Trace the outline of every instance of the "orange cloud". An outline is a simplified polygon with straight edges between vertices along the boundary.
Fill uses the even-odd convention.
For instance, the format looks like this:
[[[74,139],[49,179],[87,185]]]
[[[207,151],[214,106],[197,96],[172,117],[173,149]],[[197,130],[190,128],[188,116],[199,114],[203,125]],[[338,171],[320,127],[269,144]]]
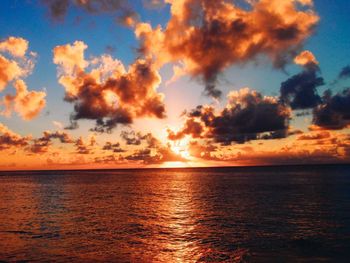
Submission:
[[[68,45],[58,46],[53,49],[54,57],[53,62],[60,65],[60,69],[64,72],[60,72],[60,74],[65,75],[73,75],[76,71],[77,70],[84,70],[87,65],[88,67],[88,63],[85,59],[84,56],[84,52],[87,48],[87,46],[84,42],[80,41],[75,41],[72,45]]]
[[[237,145],[220,145],[213,143],[209,140],[198,140],[190,142],[189,149],[190,154],[199,160],[203,160],[210,163],[220,164],[224,165],[228,163],[236,165],[267,165],[286,164],[337,163],[345,163],[350,161],[350,138],[348,134],[323,132],[321,133],[310,133],[305,136],[296,138],[296,140],[290,143],[286,143],[274,148],[270,142],[265,142],[266,146],[260,142],[258,145],[245,146]]]
[[[179,140],[183,138],[187,135],[191,135],[192,138],[200,138],[202,133],[204,130],[204,128],[201,122],[199,122],[191,118],[187,119],[184,125],[181,129],[181,130],[176,133],[175,133],[169,129],[167,130],[168,132],[168,139],[174,141]]]
[[[14,85],[16,91],[16,95],[6,95],[3,100],[3,104],[5,105],[5,115],[10,115],[13,109],[21,118],[25,120],[30,120],[36,117],[42,110],[46,104],[46,99],[45,101],[46,93],[43,91],[28,91],[26,84],[23,80],[17,80]]]
[[[7,85],[12,81],[19,78],[24,77],[31,73],[34,66],[35,53],[31,52],[28,57],[26,55],[28,48],[28,41],[22,38],[12,36],[7,38],[0,42],[0,92],[4,90]]]
[[[18,37],[13,37],[11,36],[0,43],[0,52],[9,52],[12,56],[19,57],[24,57],[27,51],[28,47],[28,41],[22,38]]]
[[[65,87],[66,93],[65,100],[74,104],[75,111],[71,116],[73,123],[80,119],[87,119],[96,120],[96,131],[109,131],[114,128],[117,124],[128,124],[132,123],[134,118],[145,117],[165,118],[165,109],[163,101],[163,94],[157,93],[156,89],[159,85],[161,81],[160,75],[150,60],[144,59],[137,59],[126,71],[123,65],[119,60],[114,60],[110,55],[106,55],[86,61],[84,57],[84,51],[87,47],[83,42],[77,41],[72,45],[59,46],[54,49],[54,63],[58,64],[60,73],[59,82]]]
[[[322,132],[311,133],[303,134],[298,137],[297,140],[320,140],[330,138],[331,134],[329,132],[325,131],[320,131]]]
[[[233,3],[222,0],[215,1],[197,0],[166,0],[171,6],[171,18],[164,30],[158,25],[154,30],[149,23],[137,23],[135,27],[135,34],[142,41],[141,50],[144,54],[153,56],[159,65],[169,62],[183,62],[188,72],[195,76],[201,77],[206,82],[206,94],[217,98],[221,93],[215,86],[218,74],[231,65],[244,63],[261,55],[265,55],[270,58],[276,67],[280,67],[294,58],[295,54],[312,32],[319,19],[312,9],[312,1],[278,0],[268,0],[252,1],[250,10],[243,9]],[[300,9],[300,4],[305,6]]]
[[[0,92],[4,90],[8,83],[17,78],[22,76],[23,75],[23,71],[16,61],[10,60],[0,55]]]
[[[208,142],[205,144],[204,145],[199,143],[198,141],[191,141],[189,144],[189,152],[191,156],[205,160],[220,161],[220,158],[216,157],[215,154],[215,153],[218,148],[218,147],[213,144]]]
[[[12,111],[18,112],[16,113],[25,120],[30,120],[37,116],[45,106],[46,102],[45,100],[46,94],[44,91],[28,91],[27,86],[23,79],[25,77],[31,73],[34,67],[36,54],[32,52],[27,53],[28,47],[28,41],[22,38],[10,37],[0,43],[0,52],[4,52],[0,56],[0,92],[4,90],[9,84],[12,84],[16,91],[16,95],[6,94],[0,101],[0,106],[3,108],[0,114],[7,116],[11,115]]]
[[[314,65],[318,65],[319,63],[316,58],[311,51],[305,50],[306,51],[302,51],[299,55],[294,58],[294,62],[299,65],[304,66],[308,65],[309,64]]]

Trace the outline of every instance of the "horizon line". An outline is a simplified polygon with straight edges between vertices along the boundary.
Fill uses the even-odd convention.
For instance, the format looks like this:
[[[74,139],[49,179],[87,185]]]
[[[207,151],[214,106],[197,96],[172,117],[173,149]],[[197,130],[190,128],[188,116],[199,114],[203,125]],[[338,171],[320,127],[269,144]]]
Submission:
[[[254,168],[262,168],[285,167],[295,167],[302,166],[309,167],[318,165],[319,166],[350,166],[350,163],[346,162],[341,162],[337,163],[306,163],[302,164],[298,163],[292,164],[269,164],[263,165],[265,164],[257,165],[239,165],[235,166],[231,165],[225,166],[205,166],[183,167],[134,167],[130,168],[126,167],[122,168],[98,168],[62,169],[32,169],[4,170],[0,170],[0,177],[4,173],[14,173],[18,172],[22,173],[27,172],[47,172],[60,171],[64,172],[77,171],[121,171],[144,170],[180,170],[187,169],[185,170],[198,169],[224,169],[226,168],[231,169]]]

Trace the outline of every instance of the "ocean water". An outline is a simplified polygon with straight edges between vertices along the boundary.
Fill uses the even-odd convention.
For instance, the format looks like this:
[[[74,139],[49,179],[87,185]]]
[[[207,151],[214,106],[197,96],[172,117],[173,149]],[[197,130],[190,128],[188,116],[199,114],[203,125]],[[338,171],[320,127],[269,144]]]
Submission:
[[[105,261],[114,262],[350,262],[350,166],[312,166],[244,168],[164,169],[89,171],[3,172],[0,176],[0,261],[89,262]]]

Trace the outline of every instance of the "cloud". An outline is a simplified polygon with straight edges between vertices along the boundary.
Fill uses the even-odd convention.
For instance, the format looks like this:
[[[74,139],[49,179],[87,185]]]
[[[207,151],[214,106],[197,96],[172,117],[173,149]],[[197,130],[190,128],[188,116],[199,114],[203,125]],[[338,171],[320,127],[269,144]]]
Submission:
[[[13,110],[24,120],[30,120],[37,117],[46,104],[46,92],[42,91],[28,91],[27,86],[23,79],[31,73],[34,67],[36,54],[32,52],[28,52],[28,41],[22,38],[16,37],[8,37],[8,38],[0,42],[0,92],[5,90],[8,85],[12,84],[16,91],[15,95],[8,94],[1,98],[0,99],[1,115],[10,116]]]
[[[121,131],[121,138],[125,141],[127,145],[139,146],[142,147],[133,151],[135,152],[124,157],[126,160],[140,162],[144,164],[160,164],[166,162],[174,162],[178,161],[183,162],[187,161],[186,159],[179,155],[175,153],[171,150],[170,145],[163,145],[158,139],[154,137],[151,133],[143,134],[139,132],[131,131]]]
[[[59,140],[62,144],[70,144],[74,142],[68,133],[61,131],[54,131],[56,132],[48,131],[44,131],[42,136],[38,138],[34,138],[31,136],[22,136],[12,131],[6,126],[0,123],[0,151],[12,149],[13,150],[22,150],[30,154],[34,153],[39,154],[47,153],[52,145],[53,145],[52,140],[55,139]]]
[[[25,137],[21,137],[23,136],[17,134],[12,131],[6,126],[4,124],[0,123],[0,151],[9,149],[14,148],[22,148],[28,145],[29,142],[31,138],[29,136]]]
[[[320,140],[328,138],[330,138],[331,134],[329,132],[325,131],[321,131],[321,132],[312,133],[304,134],[300,135],[297,139],[298,140]]]
[[[3,91],[8,84],[8,83],[17,78],[22,76],[23,74],[24,76],[23,71],[17,63],[16,61],[6,59],[6,58],[1,55],[0,56],[0,91]]]
[[[126,160],[140,162],[144,164],[161,164],[165,162],[186,162],[187,160],[181,156],[173,152],[169,146],[163,146],[157,145],[154,149],[148,148],[137,150],[132,154],[125,157]]]
[[[135,131],[122,131],[121,134],[121,138],[125,141],[127,145],[140,145],[145,138],[145,136],[144,136],[139,132],[136,133]]]
[[[121,156],[109,155],[107,156],[95,157],[94,160],[95,163],[102,164],[125,164],[125,161],[123,157]]]
[[[301,58],[299,54],[297,61],[305,67],[302,72],[292,76],[287,80],[282,83],[280,89],[281,96],[281,100],[286,103],[290,104],[293,110],[298,110],[314,108],[316,106],[321,102],[321,98],[317,92],[317,88],[324,85],[324,81],[322,77],[318,76],[319,70],[318,65],[313,63],[312,58],[302,55]]]
[[[54,139],[58,139],[61,143],[68,144],[75,142],[73,140],[68,133],[61,131],[52,132],[50,131],[44,131],[42,137],[33,140],[33,142],[29,149],[32,153],[35,153],[40,154],[48,152],[50,147],[52,146],[52,140]]]
[[[4,115],[9,116],[13,110],[18,113],[21,118],[25,120],[31,120],[39,115],[39,114],[46,105],[46,99],[45,101],[46,93],[43,91],[28,91],[26,84],[23,80],[17,80],[14,85],[16,91],[15,95],[6,95],[3,99],[2,103],[5,107]]]
[[[44,138],[46,140],[57,139],[62,143],[73,143],[73,140],[68,133],[61,131],[52,132],[48,131],[45,131],[43,134],[45,135],[41,138]]]
[[[320,128],[333,130],[337,130],[345,128],[350,125],[350,89],[345,89],[345,90],[333,96],[330,90],[326,91],[323,97],[323,102],[319,105],[313,110],[313,124]]]
[[[84,57],[84,51],[87,47],[82,41],[75,41],[73,45],[57,46],[54,50],[54,63],[59,65],[59,82],[66,90],[65,100],[74,104],[74,111],[70,119],[74,126],[79,119],[87,119],[96,120],[96,126],[94,130],[100,132],[109,132],[118,124],[131,124],[135,118],[146,117],[165,118],[165,107],[163,101],[163,94],[157,92],[156,90],[161,81],[160,75],[150,60],[144,59],[137,59],[126,71],[123,64],[118,60],[113,59],[110,55],[104,55],[87,61]]]
[[[220,165],[229,163],[237,165],[263,165],[315,163],[338,163],[350,161],[350,136],[339,132],[321,131],[317,131],[304,134],[296,137],[294,141],[290,140],[279,147],[266,143],[259,142],[259,144],[241,145],[220,145],[208,139],[194,140],[190,141],[188,145],[188,151],[191,156],[199,160],[204,160],[208,164]]]
[[[97,143],[95,135],[91,134],[87,141],[84,141],[81,135],[77,140],[75,140],[74,144],[76,151],[75,149],[75,153],[80,154],[86,155],[95,153],[93,151],[96,149],[95,146]]]
[[[350,65],[348,65],[344,67],[339,74],[338,78],[341,79],[345,79],[350,77]]]
[[[142,144],[142,142],[146,142],[147,146],[150,148],[155,148],[160,145],[160,142],[150,133],[148,133],[144,135],[140,132],[136,132],[132,130],[130,131],[122,131],[120,135],[122,139],[126,142],[127,145],[132,145],[137,146]]]
[[[91,150],[85,142],[84,142],[82,137],[80,137],[75,141],[76,153],[79,154],[90,154],[91,152]]]
[[[221,160],[214,155],[214,154],[218,148],[217,146],[208,142],[205,144],[204,145],[199,143],[198,141],[190,141],[188,150],[190,155],[194,157],[199,158],[205,160]]]
[[[179,140],[183,138],[187,135],[191,135],[192,138],[200,138],[202,133],[204,129],[202,123],[194,120],[195,119],[190,118],[186,120],[185,125],[181,128],[179,132],[175,133],[169,129],[167,130],[168,132],[168,139],[174,141]]]
[[[56,46],[53,51],[54,55],[53,63],[60,65],[61,72],[59,73],[62,75],[75,75],[76,71],[83,70],[87,67],[89,63],[85,60],[84,56],[84,52],[88,46],[84,42],[80,41],[75,41],[72,45],[68,45]]]
[[[221,96],[221,91],[216,88],[217,76],[231,65],[243,64],[262,55],[266,56],[271,59],[275,67],[279,68],[292,59],[302,46],[304,42],[312,33],[319,19],[312,9],[312,1],[280,0],[268,0],[252,1],[249,10],[241,8],[233,3],[228,1],[184,0],[180,1],[166,0],[171,6],[171,17],[164,30],[160,25],[153,29],[149,23],[135,23],[135,34],[141,41],[141,51],[146,55],[150,55],[156,58],[159,65],[170,62],[184,62],[186,71],[206,82],[205,91],[207,95],[217,97]]]
[[[305,66],[309,65],[314,66],[312,65],[317,66],[319,63],[316,58],[311,51],[305,50],[306,51],[302,51],[299,55],[294,58],[294,62],[299,65],[304,66]]]
[[[28,49],[28,45],[29,45],[28,41],[24,39],[19,37],[14,37],[12,36],[0,42],[0,52],[7,52],[16,57],[24,57]]]
[[[237,91],[233,91],[228,94],[228,103],[226,107],[217,114],[212,106],[199,106],[191,112],[187,114],[187,118],[186,123],[182,129],[175,134],[168,130],[169,139],[179,139],[186,135],[190,135],[194,138],[200,138],[212,139],[216,142],[228,145],[233,142],[242,143],[252,140],[263,139],[282,138],[287,136],[289,131],[289,122],[291,115],[291,111],[289,107],[279,102],[277,98],[271,97],[265,97],[256,91],[252,91],[247,88]],[[189,128],[189,124],[195,125],[195,128]]]
[[[116,13],[118,12],[122,14],[134,13],[131,9],[126,0],[41,0],[44,4],[48,6],[50,15],[54,20],[59,21],[63,21],[70,8],[74,7],[89,13],[95,14],[100,13]]]
[[[336,132],[320,131],[318,132],[312,132],[299,137],[294,141],[284,144],[279,148],[269,149],[268,146],[241,146],[237,145],[231,146],[217,146],[207,142],[203,145],[196,141],[190,143],[190,147],[191,155],[203,160],[210,161],[214,161],[218,166],[218,162],[234,163],[238,165],[254,165],[299,164],[335,163],[348,163],[350,160],[350,139],[349,135]]]
[[[12,81],[20,78],[24,78],[32,72],[35,63],[35,59],[36,53],[30,52],[27,56],[28,45],[28,41],[22,38],[11,36],[1,41],[0,42],[0,92],[4,90],[7,85]]]
[[[103,150],[106,151],[111,151],[115,153],[121,153],[126,151],[122,149],[120,144],[119,142],[115,143],[110,142],[106,142],[104,146],[103,145]]]
[[[345,160],[339,156],[332,150],[324,150],[320,149],[310,150],[305,150],[299,149],[295,151],[283,149],[279,151],[264,151],[256,153],[244,153],[240,152],[239,154],[223,159],[226,162],[230,161],[242,165],[273,165],[280,164],[278,165],[307,164],[317,164],[338,163],[345,162],[349,159]]]

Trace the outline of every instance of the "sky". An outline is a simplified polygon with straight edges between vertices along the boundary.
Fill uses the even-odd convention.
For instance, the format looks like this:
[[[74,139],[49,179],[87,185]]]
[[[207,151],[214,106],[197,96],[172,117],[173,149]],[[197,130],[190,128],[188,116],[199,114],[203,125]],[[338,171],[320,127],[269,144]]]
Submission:
[[[0,13],[0,169],[76,169],[161,167],[234,166],[298,164],[348,163],[350,159],[350,34],[349,1],[341,0],[140,0],[133,1],[120,0],[2,0]]]

